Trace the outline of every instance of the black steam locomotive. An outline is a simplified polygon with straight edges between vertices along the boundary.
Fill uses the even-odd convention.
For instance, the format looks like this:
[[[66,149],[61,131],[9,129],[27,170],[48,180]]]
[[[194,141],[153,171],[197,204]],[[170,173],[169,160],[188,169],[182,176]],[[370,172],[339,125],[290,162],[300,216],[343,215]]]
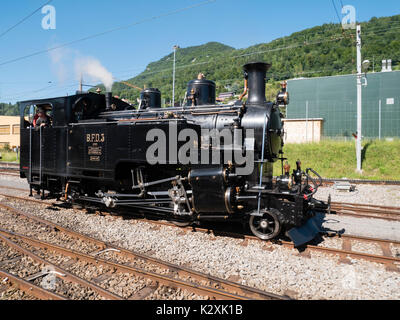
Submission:
[[[43,196],[46,190],[51,195],[71,203],[94,204],[111,208],[122,207],[167,217],[180,226],[204,220],[242,221],[248,223],[253,233],[261,239],[273,239],[284,231],[298,246],[315,238],[319,230],[314,220],[314,209],[322,204],[312,198],[319,185],[310,175],[311,168],[302,172],[300,161],[291,175],[289,165],[284,163],[282,148],[284,132],[280,107],[288,105],[288,94],[284,86],[273,103],[266,101],[265,94],[266,73],[270,65],[263,63],[250,63],[244,66],[245,80],[245,91],[239,100],[224,105],[216,104],[215,83],[205,79],[202,75],[190,82],[184,104],[178,107],[161,108],[161,92],[152,88],[142,91],[138,110],[108,93],[81,93],[71,96],[19,103],[21,115],[21,178],[27,178],[30,187]],[[35,114],[38,108],[49,118],[47,125],[35,125]],[[282,176],[273,180],[273,163],[282,160]],[[247,92],[249,97],[245,103],[241,101]]]

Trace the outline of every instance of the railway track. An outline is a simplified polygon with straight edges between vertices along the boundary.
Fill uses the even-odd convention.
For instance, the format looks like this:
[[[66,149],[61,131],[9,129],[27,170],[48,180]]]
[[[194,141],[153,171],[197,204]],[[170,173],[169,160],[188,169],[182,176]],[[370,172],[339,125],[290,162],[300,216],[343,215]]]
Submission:
[[[331,210],[337,214],[357,217],[364,218],[377,218],[385,220],[394,221],[400,221],[400,207],[382,206],[376,205],[344,203],[332,203]]]
[[[3,270],[0,270],[0,277],[4,278],[4,283],[8,283],[12,286],[22,291],[29,296],[33,297],[37,299],[46,300],[68,300],[62,296],[46,290],[41,287],[34,284],[20,277],[14,275]],[[4,291],[7,288],[3,288]]]
[[[400,207],[375,205],[365,204],[343,203],[337,202],[332,202],[331,213],[334,214],[363,218],[374,218],[386,220],[391,221],[400,221]],[[27,189],[11,187],[0,186],[0,189],[7,189],[24,192],[29,192],[29,190]],[[36,200],[32,199],[28,199],[20,198],[26,200],[31,200],[35,202]]]
[[[95,266],[101,265],[110,269],[140,277],[149,279],[156,284],[152,288],[148,287],[143,290],[148,295],[155,291],[161,285],[171,288],[179,288],[204,297],[208,297],[214,299],[235,300],[258,299],[277,300],[288,299],[288,297],[279,296],[233,282],[221,279],[156,259],[115,246],[79,233],[46,220],[37,217],[12,207],[4,203],[0,203],[0,207],[15,215],[22,217],[30,221],[47,227],[62,233],[72,238],[97,247],[95,252],[86,253],[75,250],[59,245],[40,240],[35,237],[25,235],[13,232],[8,230],[0,229],[0,239],[16,250],[21,250],[16,242],[20,242],[35,248],[47,252],[51,251],[69,258],[73,260],[84,261],[89,264]],[[133,262],[138,260],[142,263],[148,264],[154,267],[164,269],[166,273],[153,271],[135,266]],[[102,257],[102,254],[112,252],[114,258],[106,257]],[[115,256],[125,260],[125,263],[119,263]],[[143,293],[138,293],[137,297],[142,297]],[[66,270],[58,270],[63,274]],[[74,242],[69,238],[68,243]],[[24,254],[28,254],[25,250]]]
[[[19,170],[20,169],[16,170],[4,169],[0,169],[0,175],[1,175],[11,176],[20,177]]]
[[[20,175],[19,170],[20,172],[19,163],[5,162],[0,162],[0,175],[12,176],[19,177]]]
[[[388,186],[398,186],[400,185],[400,181],[396,180],[371,180],[351,179],[331,179],[323,178],[322,181],[322,186],[331,186],[338,182],[344,183],[357,184],[362,184],[360,185],[367,184],[373,185]],[[276,182],[275,178],[273,182]]]
[[[16,162],[4,162],[0,161],[0,168],[4,168],[2,167],[9,168],[18,168],[19,171],[19,166],[20,164]]]
[[[311,244],[301,248],[301,254],[307,256],[312,252],[319,252],[331,255],[339,256],[341,262],[349,262],[349,259],[361,259],[382,264],[390,271],[400,272],[400,254],[395,255],[390,248],[394,246],[400,248],[400,241],[395,241],[342,234],[328,234],[321,233],[320,244]],[[217,237],[220,236],[243,239],[243,245],[246,246],[249,240],[256,241],[263,241],[252,235],[246,233],[233,231],[231,232],[212,227],[188,227],[180,228],[172,223],[164,221],[145,219],[146,222],[153,224],[159,227],[163,226],[174,227],[186,232],[198,232],[212,234]],[[381,254],[373,254],[354,250],[358,243],[367,243],[375,246],[380,249]],[[280,245],[291,249],[295,249],[293,243],[289,241],[280,240],[278,241],[265,242],[265,250],[273,250],[273,245]],[[340,242],[341,248],[335,248],[323,246],[325,240],[333,238]],[[48,205],[53,204],[50,202],[44,202],[33,199],[29,199],[12,196],[8,196],[2,195],[11,199],[44,204]]]
[[[94,283],[76,275],[64,269],[35,253],[33,248],[27,248],[20,243],[18,243],[14,240],[21,240],[20,236],[0,229],[0,241],[4,246],[4,251],[6,251],[8,247],[16,258],[12,259],[13,260],[17,259],[21,263],[24,259],[28,258],[28,262],[22,263],[24,267],[24,273],[29,272],[30,274],[24,279],[18,278],[14,276],[11,281],[15,281],[20,286],[23,280],[26,284],[32,281],[39,280],[50,273],[60,281],[54,281],[52,289],[59,292],[54,297],[53,292],[46,290],[40,292],[40,294],[45,294],[44,298],[48,298],[53,299],[58,297],[58,300],[66,300],[76,297],[75,291],[85,291],[89,294],[96,293],[105,299],[116,300],[121,300],[122,298],[115,294],[102,288]],[[36,290],[38,290],[40,282],[38,282],[32,286]],[[29,289],[26,293],[30,292],[30,286],[25,286],[21,288],[24,290]],[[7,260],[2,262],[2,264],[5,268],[9,264]],[[40,272],[38,269],[34,263],[40,264]],[[19,271],[11,267],[10,269],[17,273]],[[61,292],[67,292],[68,294],[61,295]],[[79,294],[78,298],[82,298],[81,294]],[[50,253],[45,254],[50,257]]]
[[[355,179],[351,180],[345,179],[323,179],[323,185],[325,186],[329,186],[333,185],[337,182],[342,182],[354,184],[369,184],[374,185],[393,186],[398,186],[400,185],[400,181],[394,180],[390,181],[386,180],[363,180]]]
[[[384,265],[388,271],[400,272],[400,253],[396,257],[391,251],[391,246],[400,246],[400,241],[396,241],[349,235],[344,234],[340,235],[333,233],[321,233],[321,238],[322,244],[324,240],[334,238],[342,241],[340,249],[309,244],[299,249],[300,254],[309,257],[310,252],[319,252],[331,255],[339,256],[340,262],[349,263],[351,259],[362,259],[368,261],[379,263]],[[265,249],[268,250],[273,251],[273,247],[270,245],[280,245],[290,249],[296,249],[291,241],[286,241],[282,240],[266,242],[252,235],[234,232],[228,232],[210,228],[189,227],[185,228],[180,228],[188,232],[198,232],[212,234],[217,237],[219,236],[243,239],[242,246],[247,246],[250,239],[251,241],[263,242],[266,244]],[[380,247],[382,252],[381,254],[372,254],[353,250],[353,243],[358,242],[374,244]],[[160,221],[146,220],[150,223],[163,226],[178,227],[171,223]]]
[[[19,177],[20,175],[15,173],[9,172],[7,172],[0,170],[0,175],[11,176],[15,177]]]

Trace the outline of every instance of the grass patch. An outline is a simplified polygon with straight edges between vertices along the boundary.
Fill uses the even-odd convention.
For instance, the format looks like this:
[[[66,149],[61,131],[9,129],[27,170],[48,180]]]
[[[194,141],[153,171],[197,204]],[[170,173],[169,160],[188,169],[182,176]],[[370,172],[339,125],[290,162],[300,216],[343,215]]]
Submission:
[[[396,180],[400,181],[400,140],[388,141],[364,141],[363,146],[364,147],[363,174],[361,175],[356,172],[356,155],[355,142],[348,142],[327,140],[320,143],[308,144],[287,144],[284,148],[285,155],[288,159],[293,171],[299,158],[302,162],[302,166],[303,170],[310,167],[317,171],[323,177],[337,179],[343,178],[373,180]],[[5,162],[19,162],[16,158],[16,153],[8,150],[0,150],[2,158],[0,161]],[[274,175],[278,177],[281,173],[280,160],[274,165]]]
[[[19,163],[19,159],[17,160],[17,154],[11,151],[4,150],[0,150],[1,157],[0,162],[17,162]]]
[[[400,180],[400,140],[388,141],[364,141],[363,145],[364,149],[363,168],[363,175],[356,173],[357,164],[355,142],[348,142],[327,140],[320,143],[308,144],[287,144],[284,148],[285,156],[288,160],[292,168],[295,168],[297,159],[301,159],[303,169],[312,168],[325,178],[344,178],[374,180]],[[275,166],[274,175],[281,175],[280,162]]]

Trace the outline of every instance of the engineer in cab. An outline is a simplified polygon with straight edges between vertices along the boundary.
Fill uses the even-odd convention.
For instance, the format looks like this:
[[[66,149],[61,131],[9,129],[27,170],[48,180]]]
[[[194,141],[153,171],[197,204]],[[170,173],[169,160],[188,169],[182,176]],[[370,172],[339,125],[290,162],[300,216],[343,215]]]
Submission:
[[[37,112],[34,118],[33,123],[33,124],[35,128],[46,127],[50,127],[51,125],[51,121],[50,117],[46,114],[46,110],[42,107],[38,107]]]

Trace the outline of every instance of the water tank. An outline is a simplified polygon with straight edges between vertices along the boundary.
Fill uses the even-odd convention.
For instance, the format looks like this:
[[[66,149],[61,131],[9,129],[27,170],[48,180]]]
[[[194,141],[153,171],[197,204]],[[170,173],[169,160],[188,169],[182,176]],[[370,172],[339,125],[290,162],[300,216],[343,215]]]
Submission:
[[[214,105],[216,101],[216,87],[214,82],[209,80],[202,79],[191,80],[188,84],[187,97],[187,106],[195,106],[210,105]]]

